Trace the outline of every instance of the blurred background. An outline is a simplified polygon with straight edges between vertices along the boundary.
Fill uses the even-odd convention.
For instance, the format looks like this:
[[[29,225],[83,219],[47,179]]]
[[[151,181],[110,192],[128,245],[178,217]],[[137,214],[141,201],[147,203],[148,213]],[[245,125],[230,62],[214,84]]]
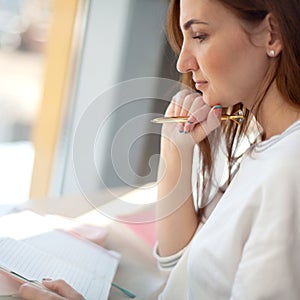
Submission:
[[[31,199],[39,199],[81,194],[75,173],[72,158],[72,149],[74,134],[82,115],[96,97],[116,84],[127,80],[146,77],[163,77],[177,80],[176,60],[168,44],[166,36],[165,19],[168,4],[166,0],[0,0],[0,181],[0,209]],[[99,158],[97,169],[104,175],[105,185],[113,187],[127,184],[113,172],[113,164],[109,161],[111,137],[122,127],[120,120],[125,120],[129,110],[123,109],[113,116],[105,141],[97,145],[96,151]],[[147,174],[148,162],[151,155],[159,153],[159,136],[144,136],[137,142],[132,156],[139,174]],[[144,99],[136,109],[136,115],[147,113],[162,113],[168,103]],[[85,179],[91,193],[103,188],[87,169]],[[108,101],[104,108],[109,110],[112,104],[121,105],[119,97]],[[153,174],[147,180],[154,181],[157,168],[155,164]],[[128,182],[134,183],[135,178],[128,178]],[[120,167],[127,168],[127,162],[123,163]]]
[[[0,0],[0,123],[0,204],[18,203],[26,200],[29,196],[30,187],[34,156],[34,148],[32,142],[32,130],[35,126],[40,104],[43,81],[43,76],[45,61],[45,45],[47,41],[51,18],[51,4],[49,0]]]

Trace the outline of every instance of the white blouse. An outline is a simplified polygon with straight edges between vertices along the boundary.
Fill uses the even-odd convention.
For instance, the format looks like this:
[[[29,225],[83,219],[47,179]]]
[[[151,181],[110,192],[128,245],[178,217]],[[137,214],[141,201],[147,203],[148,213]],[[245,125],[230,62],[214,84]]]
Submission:
[[[174,300],[178,299],[207,300],[230,299],[256,300],[261,299],[279,300],[286,299],[291,300],[300,299],[300,160],[298,156],[300,148],[300,120],[279,135],[258,144],[247,152],[242,161],[238,172],[218,203],[211,204],[216,205],[205,224],[201,223],[193,239],[186,249],[172,257],[174,266],[174,256],[178,262],[172,269],[165,287],[159,299]],[[163,260],[166,265],[169,258],[160,258],[156,251],[156,257],[159,263]]]

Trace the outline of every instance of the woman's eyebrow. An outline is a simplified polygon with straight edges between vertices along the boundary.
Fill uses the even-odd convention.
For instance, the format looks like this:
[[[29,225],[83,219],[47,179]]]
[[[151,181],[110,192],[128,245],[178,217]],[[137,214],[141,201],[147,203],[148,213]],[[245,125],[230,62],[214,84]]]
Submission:
[[[206,22],[194,19],[192,19],[188,21],[183,25],[183,29],[186,30],[188,30],[191,26],[191,25],[195,24],[199,24],[210,25]]]

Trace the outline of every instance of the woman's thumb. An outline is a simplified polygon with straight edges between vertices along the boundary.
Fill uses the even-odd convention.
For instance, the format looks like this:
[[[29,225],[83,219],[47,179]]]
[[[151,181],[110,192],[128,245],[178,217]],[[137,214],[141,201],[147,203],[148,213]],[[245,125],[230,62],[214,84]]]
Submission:
[[[58,280],[44,279],[43,281],[43,285],[50,290],[64,297],[72,300],[77,293],[72,287],[63,280]]]

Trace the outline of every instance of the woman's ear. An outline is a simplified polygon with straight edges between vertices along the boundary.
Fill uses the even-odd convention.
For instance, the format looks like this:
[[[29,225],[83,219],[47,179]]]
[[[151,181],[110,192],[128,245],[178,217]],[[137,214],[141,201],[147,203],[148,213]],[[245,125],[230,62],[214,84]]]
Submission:
[[[267,37],[266,43],[266,47],[267,55],[271,57],[275,57],[279,55],[282,50],[282,46],[281,35],[279,29],[279,27],[277,21],[274,16],[270,13],[265,17],[265,20],[268,32]]]

